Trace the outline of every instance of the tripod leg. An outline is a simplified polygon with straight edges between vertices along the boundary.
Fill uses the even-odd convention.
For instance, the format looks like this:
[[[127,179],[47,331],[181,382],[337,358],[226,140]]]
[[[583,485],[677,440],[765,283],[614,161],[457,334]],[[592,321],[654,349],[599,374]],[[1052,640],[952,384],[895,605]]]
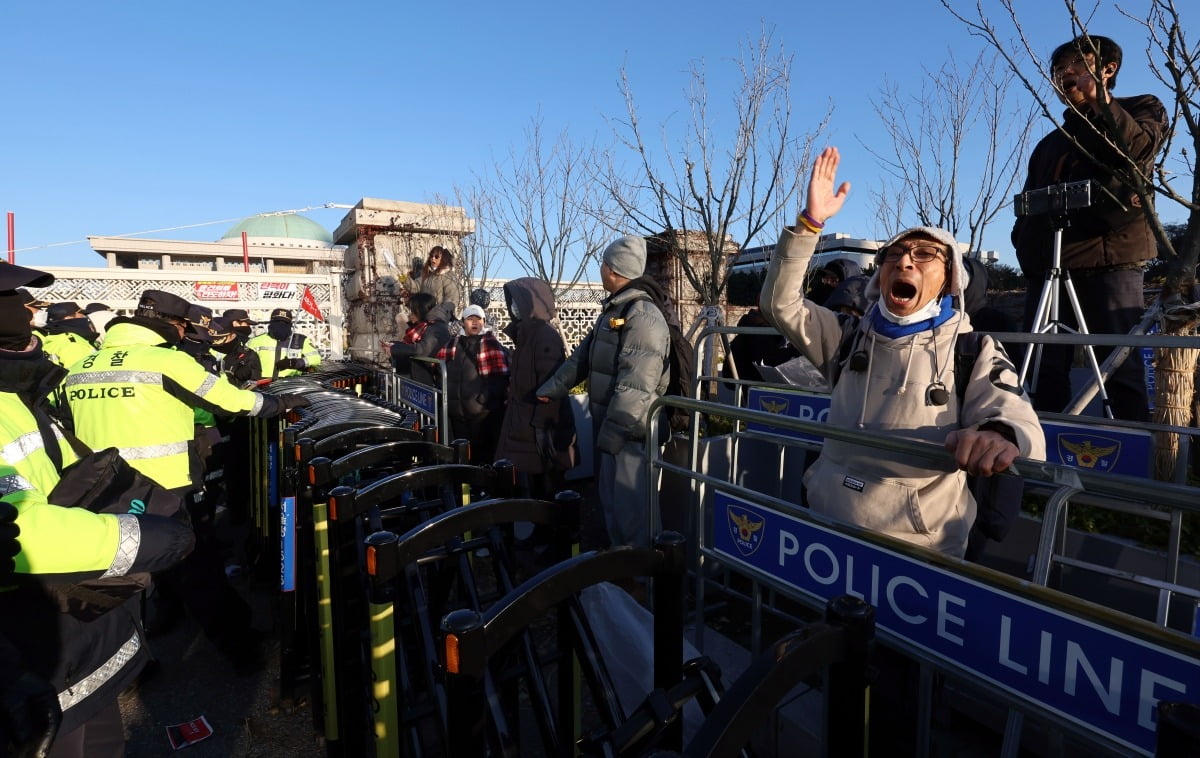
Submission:
[[[1114,416],[1104,383],[1104,377],[1096,357],[1094,346],[1090,344],[1084,344],[1084,350],[1093,375],[1093,380],[1097,385],[1103,408],[1105,417],[1112,419]],[[1085,318],[1068,271],[1064,275],[1064,285],[1075,316],[1079,334],[1085,335],[1089,334]]]
[[[1112,351],[1100,367],[1103,380],[1107,381],[1121,364],[1132,353],[1136,356],[1136,349],[1128,345]],[[1156,302],[1145,313],[1140,322],[1129,331],[1130,336],[1140,336],[1145,335],[1150,327],[1157,319],[1161,311],[1161,305]],[[1064,413],[1076,415],[1080,414],[1097,392],[1097,388],[1091,384],[1080,390],[1079,395],[1073,399],[1072,403]]]
[[[1039,335],[1054,324],[1048,320],[1048,315],[1052,290],[1056,288],[1056,282],[1052,274],[1044,283],[1037,307],[1031,324],[1026,327],[1028,332]],[[1031,342],[1027,345],[1019,376],[1019,385],[1025,385],[1031,363],[1034,368],[1033,377],[1028,387],[1030,393],[1036,392],[1037,377],[1040,366],[1043,344]]]

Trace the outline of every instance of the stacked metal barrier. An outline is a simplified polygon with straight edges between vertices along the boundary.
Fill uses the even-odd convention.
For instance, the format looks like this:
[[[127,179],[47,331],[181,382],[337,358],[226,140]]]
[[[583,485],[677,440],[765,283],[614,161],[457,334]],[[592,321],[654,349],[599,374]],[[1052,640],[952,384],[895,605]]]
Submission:
[[[309,375],[272,382],[266,392],[305,394],[311,404],[282,422],[256,421],[253,428],[254,522],[264,558],[277,545],[281,580],[281,691],[289,694],[308,679],[314,722],[330,755],[629,755],[682,750],[682,707],[693,698],[728,724],[703,728],[687,754],[724,754],[765,715],[764,698],[782,696],[775,667],[764,663],[735,685],[735,698],[723,699],[720,673],[708,658],[683,662],[685,540],[665,531],[651,548],[622,547],[579,555],[580,496],[567,491],[552,502],[515,497],[512,465],[469,466],[467,441],[440,444],[429,414],[406,406],[391,384],[380,388],[372,369],[346,363]],[[653,591],[653,686],[639,707],[627,714],[622,708],[578,595],[584,588],[606,581],[625,581],[649,578]],[[859,621],[854,644],[838,629],[806,632],[809,652],[855,660],[847,691],[851,706],[834,709],[852,717],[862,700],[866,644]],[[554,536],[540,565],[515,557],[514,524],[544,525]],[[585,682],[592,699],[591,725],[584,732],[579,693]]]

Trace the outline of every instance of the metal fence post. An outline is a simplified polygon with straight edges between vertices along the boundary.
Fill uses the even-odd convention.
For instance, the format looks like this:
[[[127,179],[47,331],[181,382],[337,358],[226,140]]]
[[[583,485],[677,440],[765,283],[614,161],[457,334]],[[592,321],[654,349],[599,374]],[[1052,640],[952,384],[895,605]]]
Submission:
[[[666,693],[683,679],[683,642],[685,611],[686,538],[676,532],[665,531],[658,534],[653,544],[663,557],[660,569],[654,574],[653,598],[654,630],[654,688]],[[682,749],[682,713],[665,728],[661,745],[663,749],[678,751]]]
[[[483,630],[481,613],[467,609],[460,609],[449,614],[442,620],[443,645],[447,706],[447,744],[451,756],[483,756],[486,752],[486,717],[489,712],[483,687],[483,679],[487,661],[475,661],[469,650],[474,646],[472,637],[477,637]]]
[[[861,599],[850,595],[843,595],[828,600],[825,613],[826,621],[845,629],[846,655],[839,661],[829,666],[826,688],[828,717],[827,732],[828,754],[832,756],[866,755],[868,722],[867,699],[867,667],[875,630],[875,608]]]

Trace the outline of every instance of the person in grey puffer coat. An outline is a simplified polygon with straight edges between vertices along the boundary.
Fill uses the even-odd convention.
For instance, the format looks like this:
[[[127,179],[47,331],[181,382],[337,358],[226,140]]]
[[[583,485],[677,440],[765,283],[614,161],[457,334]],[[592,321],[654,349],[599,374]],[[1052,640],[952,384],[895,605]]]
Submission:
[[[670,332],[659,304],[663,298],[662,290],[652,279],[643,276],[646,260],[645,239],[629,236],[616,240],[605,249],[600,270],[602,282],[610,296],[604,300],[595,327],[553,376],[537,390],[540,402],[549,403],[565,397],[570,389],[586,378],[597,460],[596,477],[600,504],[612,545],[649,546],[646,440],[650,404],[665,392],[669,376]]]
[[[889,453],[864,445],[827,440],[817,461],[804,475],[809,505],[814,511],[953,556],[963,557],[977,505],[966,486],[966,472],[986,477],[1006,470],[1017,456],[1045,458],[1045,438],[1030,402],[1019,383],[1015,368],[999,343],[984,335],[967,386],[958,392],[954,368],[955,341],[972,329],[969,316],[953,307],[953,295],[961,296],[965,278],[961,253],[952,235],[945,230],[922,226],[901,232],[880,249],[876,269],[867,287],[868,311],[861,319],[840,315],[801,297],[801,285],[825,220],[838,213],[850,188],[847,183],[833,191],[839,157],[836,148],[826,148],[814,164],[806,206],[794,228],[784,228],[769,266],[761,297],[766,317],[826,376],[833,389],[828,424],[942,445],[955,454],[955,464],[940,466],[914,456]]]

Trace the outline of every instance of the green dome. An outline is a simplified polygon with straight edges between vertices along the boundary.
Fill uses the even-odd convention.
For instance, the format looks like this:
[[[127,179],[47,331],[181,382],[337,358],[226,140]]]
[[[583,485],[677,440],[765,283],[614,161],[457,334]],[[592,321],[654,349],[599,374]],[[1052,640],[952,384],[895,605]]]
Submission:
[[[221,239],[240,238],[243,231],[251,238],[285,238],[319,242],[326,246],[331,246],[333,242],[332,235],[328,230],[316,222],[296,214],[263,215],[253,216],[240,221],[225,233]]]

